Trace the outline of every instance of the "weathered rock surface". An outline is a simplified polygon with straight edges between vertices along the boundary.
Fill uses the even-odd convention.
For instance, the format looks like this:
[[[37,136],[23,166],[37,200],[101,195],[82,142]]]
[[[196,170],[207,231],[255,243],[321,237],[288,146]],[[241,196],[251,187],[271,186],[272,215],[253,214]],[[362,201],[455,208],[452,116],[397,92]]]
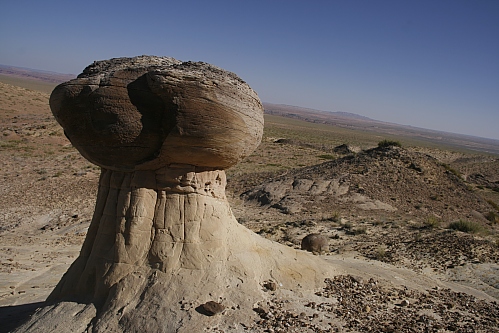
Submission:
[[[261,285],[267,281],[277,281],[281,290],[294,291],[312,290],[322,285],[325,277],[334,275],[333,266],[316,257],[264,239],[238,224],[225,197],[226,179],[224,169],[250,153],[259,143],[263,126],[263,110],[255,92],[233,74],[204,63],[181,63],[171,58],[139,57],[98,62],[88,67],[77,79],[58,86],[51,95],[51,109],[72,142],[85,157],[102,167],[95,212],[80,254],[48,298],[48,305],[37,311],[29,321],[18,328],[16,332],[195,332],[217,325],[221,320],[226,324],[252,321],[251,311],[255,303],[268,297]],[[207,316],[195,309],[209,301],[216,302],[225,308],[223,316]]]
[[[229,167],[254,150],[260,141],[263,131],[263,108],[256,93],[243,81],[234,74],[202,62],[181,62],[172,58],[143,56],[134,58],[123,58],[96,62],[88,67],[75,79],[59,85],[53,92],[50,99],[51,108],[57,120],[64,128],[67,136],[84,157],[97,164],[108,169],[126,171],[141,169],[153,169],[174,163],[219,168]]]

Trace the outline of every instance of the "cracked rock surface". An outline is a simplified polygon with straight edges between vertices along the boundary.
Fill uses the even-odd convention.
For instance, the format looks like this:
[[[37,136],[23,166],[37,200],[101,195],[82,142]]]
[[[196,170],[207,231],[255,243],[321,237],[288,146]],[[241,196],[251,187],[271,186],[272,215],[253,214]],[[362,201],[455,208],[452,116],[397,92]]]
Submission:
[[[52,112],[70,140],[83,156],[92,162],[108,169],[127,171],[139,169],[156,169],[165,165],[176,163],[217,168],[226,168],[236,163],[255,149],[260,142],[263,131],[263,108],[257,94],[243,81],[234,74],[203,62],[181,62],[172,58],[143,56],[132,58],[122,58],[96,62],[89,66],[75,79],[62,84],[55,88],[51,95],[50,102]]]

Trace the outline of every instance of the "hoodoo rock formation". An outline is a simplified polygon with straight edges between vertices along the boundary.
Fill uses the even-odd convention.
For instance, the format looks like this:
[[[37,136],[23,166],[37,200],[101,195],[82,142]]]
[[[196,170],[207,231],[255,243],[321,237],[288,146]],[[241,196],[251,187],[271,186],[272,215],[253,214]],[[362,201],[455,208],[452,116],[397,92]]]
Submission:
[[[263,109],[257,94],[243,81],[233,74],[208,64],[197,62],[181,62],[171,58],[142,56],[99,61],[89,66],[78,77],[55,88],[50,99],[50,105],[55,117],[72,143],[84,157],[102,168],[95,212],[80,254],[48,298],[47,304],[33,315],[28,322],[17,328],[17,332],[196,332],[215,327],[222,322],[227,325],[251,324],[255,315],[252,310],[256,303],[265,299],[268,292],[263,286],[271,281],[282,290],[297,292],[322,286],[325,277],[336,272],[321,258],[263,239],[236,222],[225,196],[226,179],[224,170],[251,153],[259,144],[263,129]],[[207,315],[203,304],[219,304],[216,311]]]

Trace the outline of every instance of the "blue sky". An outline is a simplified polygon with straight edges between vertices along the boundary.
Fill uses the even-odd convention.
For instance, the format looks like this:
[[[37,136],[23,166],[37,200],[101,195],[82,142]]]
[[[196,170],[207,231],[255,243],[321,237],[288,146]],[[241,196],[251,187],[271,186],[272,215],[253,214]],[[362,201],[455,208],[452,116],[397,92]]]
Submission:
[[[205,61],[236,73],[256,90],[262,101],[300,106],[322,110],[351,112],[384,121],[446,131],[499,139],[499,1],[462,1],[458,0],[408,1],[318,1],[269,0],[235,1],[104,1],[0,0],[0,64],[76,74],[95,60],[144,54],[176,57],[180,60]]]

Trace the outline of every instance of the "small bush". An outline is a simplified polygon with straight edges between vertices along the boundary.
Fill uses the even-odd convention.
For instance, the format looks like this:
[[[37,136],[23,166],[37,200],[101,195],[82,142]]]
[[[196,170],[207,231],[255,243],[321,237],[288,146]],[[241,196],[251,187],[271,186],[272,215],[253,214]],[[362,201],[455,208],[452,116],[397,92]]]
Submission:
[[[499,212],[499,205],[495,203],[495,202],[491,200],[487,200],[487,201],[495,210]]]
[[[394,147],[392,146],[398,147],[402,147],[402,144],[398,141],[390,140],[386,140],[386,139],[379,142],[378,143],[378,147],[381,148]]]
[[[327,221],[336,222],[340,221],[340,216],[339,212],[336,212],[336,211],[331,214],[324,214],[321,219],[323,221]]]
[[[492,211],[491,211],[485,215],[486,219],[493,223],[499,223],[499,215],[496,213]]]
[[[352,229],[353,225],[351,222],[346,222],[341,225],[343,229],[350,230]]]
[[[424,224],[425,227],[431,229],[433,229],[439,227],[441,222],[439,219],[433,216],[429,216],[431,217],[428,217]]]
[[[376,259],[381,261],[382,260],[387,256],[387,252],[385,247],[383,246],[381,246],[377,248],[375,253],[374,256]]]
[[[462,178],[460,173],[447,164],[443,163],[442,165],[446,170],[446,171],[455,175],[460,178]]]
[[[456,230],[468,233],[478,233],[482,231],[483,231],[483,227],[480,225],[474,222],[465,220],[460,220],[458,221],[453,222],[449,225],[449,229]]]

